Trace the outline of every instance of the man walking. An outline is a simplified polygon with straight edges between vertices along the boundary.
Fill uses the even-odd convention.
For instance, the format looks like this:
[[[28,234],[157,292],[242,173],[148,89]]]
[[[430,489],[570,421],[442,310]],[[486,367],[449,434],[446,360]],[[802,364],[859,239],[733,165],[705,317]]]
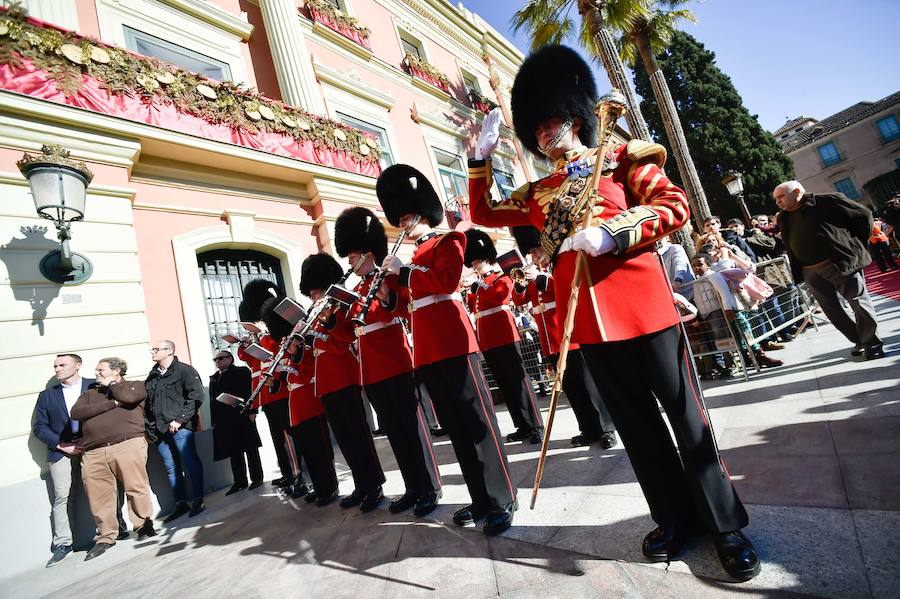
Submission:
[[[787,181],[777,186],[772,194],[780,210],[777,220],[791,265],[795,282],[806,281],[813,295],[830,321],[849,340],[855,344],[850,354],[854,356],[865,355],[866,360],[884,357],[883,342],[877,335],[876,313],[861,270],[872,261],[866,246],[873,226],[872,213],[865,207],[840,193],[815,194],[807,193],[798,181]],[[848,302],[855,316],[854,322],[839,303],[841,296]]]
[[[115,357],[102,359],[96,367],[97,383],[79,397],[72,409],[72,417],[83,422],[83,440],[85,451],[83,459],[82,478],[98,531],[94,547],[86,554],[85,561],[99,557],[115,544],[119,530],[117,492],[117,481],[122,484],[127,497],[129,516],[140,541],[156,534],[152,521],[152,498],[146,466],[148,445],[144,435],[144,405],[146,394],[144,383],[125,381],[123,377],[127,370],[127,362]]]
[[[164,464],[177,503],[174,511],[165,518],[164,522],[168,523],[188,512],[192,518],[205,509],[203,498],[204,485],[202,464],[197,454],[193,436],[197,421],[197,409],[203,400],[204,392],[200,377],[196,370],[188,364],[180,362],[175,355],[175,346],[172,341],[163,340],[157,342],[151,350],[152,358],[155,363],[145,382],[148,399],[146,409],[146,428],[149,439],[155,444]],[[188,506],[183,469],[189,472],[192,485],[192,503]]]
[[[68,512],[68,502],[71,488],[73,468],[83,452],[79,421],[71,419],[70,412],[79,396],[94,383],[93,379],[82,378],[79,373],[82,363],[81,357],[73,353],[58,355],[54,361],[54,373],[57,383],[39,394],[35,410],[34,435],[46,445],[50,477],[54,492],[52,512],[53,530],[52,555],[46,566],[51,567],[66,557],[72,550],[73,541]]]

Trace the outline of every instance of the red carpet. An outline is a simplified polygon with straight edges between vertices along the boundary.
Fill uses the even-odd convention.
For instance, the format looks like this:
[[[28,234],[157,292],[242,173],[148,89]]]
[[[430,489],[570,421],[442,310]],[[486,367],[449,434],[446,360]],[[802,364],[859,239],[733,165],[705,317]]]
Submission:
[[[892,270],[885,273],[881,273],[873,261],[864,271],[868,289],[870,293],[890,298],[900,302],[900,271],[896,270]]]

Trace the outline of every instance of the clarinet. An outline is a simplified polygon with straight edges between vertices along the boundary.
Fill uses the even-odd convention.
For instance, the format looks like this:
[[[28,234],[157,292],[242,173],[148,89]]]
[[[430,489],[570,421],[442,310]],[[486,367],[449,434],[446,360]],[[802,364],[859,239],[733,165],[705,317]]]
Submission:
[[[380,266],[377,272],[374,276],[371,285],[363,302],[360,312],[351,321],[358,326],[365,326],[366,322],[365,319],[376,297],[378,291],[387,274],[387,270]],[[402,231],[396,241],[389,254],[391,256],[396,256],[410,229],[414,228],[421,221],[421,216],[417,216],[412,224]]]
[[[272,364],[266,372],[261,375],[260,380],[250,397],[246,401],[241,410],[243,414],[249,413],[256,399],[260,394],[268,379],[273,377],[276,369],[287,350],[291,342],[295,339],[303,340],[323,311],[331,307],[334,301],[332,298],[326,298],[308,314],[299,329],[295,326],[294,330],[284,338],[277,352],[273,357]],[[350,267],[335,285],[341,287],[345,284],[350,275],[354,273],[354,267]]]

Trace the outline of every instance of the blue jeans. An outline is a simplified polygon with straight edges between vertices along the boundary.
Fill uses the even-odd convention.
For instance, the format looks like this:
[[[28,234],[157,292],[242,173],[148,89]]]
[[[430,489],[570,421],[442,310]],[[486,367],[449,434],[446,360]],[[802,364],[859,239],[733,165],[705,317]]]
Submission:
[[[187,500],[184,477],[183,473],[185,466],[190,476],[192,488],[192,499],[201,499],[204,494],[203,468],[195,447],[193,431],[182,428],[173,434],[166,432],[156,443],[157,449],[163,461],[176,501],[182,502]]]

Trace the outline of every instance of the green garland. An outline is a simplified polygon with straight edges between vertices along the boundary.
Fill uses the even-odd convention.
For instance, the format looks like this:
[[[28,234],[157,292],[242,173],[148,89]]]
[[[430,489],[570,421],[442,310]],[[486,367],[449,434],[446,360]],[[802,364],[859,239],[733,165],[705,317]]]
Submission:
[[[317,148],[350,154],[360,163],[378,163],[381,149],[375,140],[348,126],[307,112],[264,97],[252,90],[232,82],[218,83],[156,59],[137,55],[75,34],[37,26],[27,21],[25,12],[17,7],[10,7],[0,18],[0,62],[18,70],[23,67],[23,59],[30,61],[35,67],[47,73],[61,93],[69,97],[77,94],[82,86],[82,73],[101,82],[102,87],[111,94],[138,98],[145,102],[155,101],[174,106],[180,112],[199,117],[211,123],[224,125],[236,130],[277,133],[290,136],[301,142],[311,142]]]
[[[368,38],[371,32],[369,28],[365,27],[359,20],[351,16],[336,8],[331,4],[322,0],[306,0],[306,5],[327,16],[335,22],[345,27],[354,29],[360,33],[362,37]]]

